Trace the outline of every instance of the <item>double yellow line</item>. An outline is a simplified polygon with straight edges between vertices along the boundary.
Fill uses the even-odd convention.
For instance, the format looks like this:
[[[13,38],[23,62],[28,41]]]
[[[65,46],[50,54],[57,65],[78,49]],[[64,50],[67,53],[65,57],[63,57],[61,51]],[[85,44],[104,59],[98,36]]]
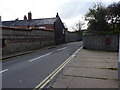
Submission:
[[[48,76],[40,83],[33,89],[35,90],[39,90],[45,87],[57,74],[70,62],[82,48],[84,46],[81,47],[74,52],[68,59],[55,70]]]

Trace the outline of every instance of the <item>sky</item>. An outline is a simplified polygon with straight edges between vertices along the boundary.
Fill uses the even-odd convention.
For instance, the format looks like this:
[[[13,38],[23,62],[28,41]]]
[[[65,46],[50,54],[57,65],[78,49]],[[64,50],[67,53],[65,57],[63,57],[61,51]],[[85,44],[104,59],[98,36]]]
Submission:
[[[120,0],[0,0],[0,16],[2,16],[2,21],[15,20],[17,18],[19,18],[19,20],[23,20],[24,15],[27,15],[30,10],[32,13],[32,17],[33,19],[44,18],[48,18],[55,17],[57,12],[58,12],[60,17],[70,31],[72,31],[73,24],[74,25],[79,21],[86,23],[83,29],[86,29],[87,27],[87,21],[84,20],[84,18],[85,14],[89,11],[89,7],[90,9],[95,3],[100,2],[107,6],[108,5],[114,2],[118,2]]]

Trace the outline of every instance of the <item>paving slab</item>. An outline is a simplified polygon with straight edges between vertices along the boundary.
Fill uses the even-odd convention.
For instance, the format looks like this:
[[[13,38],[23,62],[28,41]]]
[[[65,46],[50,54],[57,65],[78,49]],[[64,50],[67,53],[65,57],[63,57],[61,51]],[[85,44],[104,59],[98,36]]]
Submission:
[[[105,57],[107,58],[95,57],[80,57],[76,56],[74,59],[74,61],[84,61],[97,62],[104,62],[102,63],[106,62],[109,63],[107,62],[111,63],[115,63],[119,61],[116,61],[119,59],[115,58],[109,58]]]
[[[52,87],[53,88],[67,88],[73,80],[74,78],[75,77],[67,76],[62,76],[57,80],[58,81],[54,83]]]
[[[105,80],[97,79],[83,78],[77,77],[73,79],[73,80],[68,87],[69,88],[118,88],[118,83],[116,81],[112,80]]]
[[[67,71],[62,74],[69,76],[73,76],[86,77],[99,78],[113,79],[118,79],[118,71],[117,70],[113,70],[101,69],[87,68],[80,68],[72,67],[68,67],[68,69],[66,70]]]
[[[69,66],[73,67],[77,66],[75,67],[82,67],[80,68],[85,67],[89,68],[87,67],[94,68],[107,68],[105,69],[110,68],[116,68],[117,70],[118,66],[116,63],[104,63],[90,62],[89,63],[83,62],[72,62]]]
[[[117,60],[118,56],[118,53],[116,52],[111,52],[103,51],[91,50],[83,49],[79,52],[78,53],[77,57],[91,57],[95,58],[93,57],[104,58],[116,58]]]
[[[118,52],[111,52],[103,51],[91,50],[81,49],[72,60],[66,68],[62,73],[62,74],[59,79],[54,82],[53,85],[54,88],[118,88]]]

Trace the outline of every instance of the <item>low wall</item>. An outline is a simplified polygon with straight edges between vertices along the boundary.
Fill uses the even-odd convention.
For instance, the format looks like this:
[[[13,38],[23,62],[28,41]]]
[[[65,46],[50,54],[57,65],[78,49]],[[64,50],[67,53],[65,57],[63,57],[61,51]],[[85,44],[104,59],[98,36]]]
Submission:
[[[76,33],[68,32],[66,32],[65,37],[65,42],[74,42],[80,40],[80,36]]]
[[[118,51],[119,46],[119,42],[118,35],[106,35],[108,36],[104,35],[83,35],[83,48],[90,49],[102,50],[113,51]]]
[[[118,84],[120,89],[120,34],[119,36],[119,52],[118,65],[118,75],[119,81]]]
[[[55,33],[56,32],[47,30],[33,29],[19,29],[4,27],[2,27],[2,53],[3,57],[7,55],[11,55],[17,53],[24,52],[28,51],[42,48],[42,47],[54,45],[56,44],[55,41]],[[65,42],[69,42],[78,41],[80,37],[79,37],[77,33],[74,33],[66,32],[65,37]]]
[[[54,37],[54,32],[50,31],[38,30],[29,30],[25,29],[27,30],[20,29],[4,28],[2,28],[2,45],[3,43],[2,47],[3,45],[2,52],[3,56],[6,55],[17,53],[25,51],[27,51],[41,48],[47,46],[56,44],[55,43]]]

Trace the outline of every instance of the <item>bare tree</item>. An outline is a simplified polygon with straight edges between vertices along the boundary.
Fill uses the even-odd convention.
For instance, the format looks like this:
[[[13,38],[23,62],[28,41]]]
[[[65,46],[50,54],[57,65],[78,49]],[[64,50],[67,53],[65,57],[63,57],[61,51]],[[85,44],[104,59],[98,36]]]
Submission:
[[[72,29],[75,31],[81,31],[81,29],[84,25],[86,23],[84,23],[80,21],[76,22],[72,27]]]

